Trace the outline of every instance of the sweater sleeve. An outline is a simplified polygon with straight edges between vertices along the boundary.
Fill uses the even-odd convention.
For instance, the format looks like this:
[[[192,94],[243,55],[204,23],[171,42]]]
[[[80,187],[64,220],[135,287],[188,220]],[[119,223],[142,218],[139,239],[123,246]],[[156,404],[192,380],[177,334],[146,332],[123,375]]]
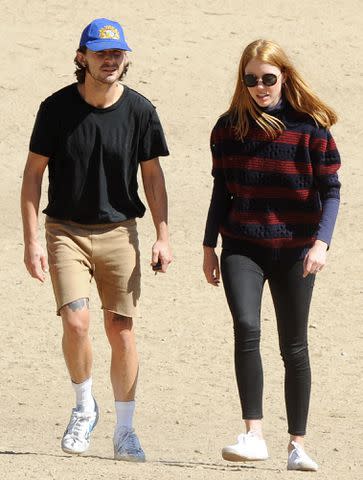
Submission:
[[[210,247],[216,247],[220,227],[228,213],[231,197],[227,189],[223,172],[220,150],[220,146],[216,132],[216,127],[212,130],[210,145],[213,163],[212,174],[214,180],[212,193],[206,224],[203,245]]]
[[[311,147],[311,156],[314,174],[314,180],[319,193],[322,204],[322,214],[316,234],[316,238],[323,241],[329,245],[331,241],[340,203],[340,183],[337,172],[341,165],[340,156],[333,138],[329,130],[320,128],[313,139]]]

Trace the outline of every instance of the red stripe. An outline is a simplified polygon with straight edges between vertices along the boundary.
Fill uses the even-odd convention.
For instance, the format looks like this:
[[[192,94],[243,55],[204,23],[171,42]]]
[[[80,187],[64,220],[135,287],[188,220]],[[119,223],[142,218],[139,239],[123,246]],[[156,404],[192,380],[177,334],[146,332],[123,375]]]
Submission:
[[[270,140],[266,135],[261,129],[250,129],[249,134],[248,132],[247,138],[250,138],[254,140],[260,141],[266,140],[271,141],[274,143],[282,143],[290,145],[301,145],[305,147],[309,147],[310,139],[310,134],[285,130],[276,138],[274,140]]]
[[[212,160],[213,166],[214,168],[218,168],[223,169],[224,165],[223,164],[223,160],[222,158],[213,156]]]
[[[261,129],[250,129],[247,134],[246,137],[247,139],[251,139],[255,141],[271,141],[265,132]]]
[[[318,175],[332,175],[336,173],[340,166],[340,164],[334,164],[330,165],[318,165],[316,170]]]
[[[337,149],[337,147],[334,139],[332,138],[334,137],[330,137],[328,141],[327,147],[327,151],[333,151]]]
[[[306,238],[285,238],[263,239],[256,239],[249,237],[233,235],[227,230],[222,227],[220,233],[228,237],[233,238],[237,240],[245,240],[253,244],[265,247],[272,248],[294,248],[307,246],[311,246],[314,242],[315,239],[310,237]]]
[[[308,213],[304,212],[284,213],[247,212],[239,212],[233,211],[231,214],[231,219],[246,224],[268,225],[285,224],[317,224],[319,221],[321,216],[321,212],[312,212]]]
[[[314,198],[314,191],[310,189],[301,189],[293,190],[288,187],[276,187],[242,186],[238,184],[227,182],[227,188],[231,193],[241,197],[248,198],[276,198],[287,199],[308,200]]]
[[[310,143],[310,149],[313,150],[321,152],[325,152],[327,147],[327,140],[324,138],[313,138]]]
[[[226,139],[231,140],[237,140],[237,139],[232,128],[230,127],[221,127],[213,129],[211,137],[211,142],[212,144]]]
[[[284,143],[292,145],[302,145],[305,147],[309,147],[310,139],[310,135],[305,133],[288,131],[283,131],[281,135],[274,141],[277,143]]]
[[[286,174],[312,174],[312,165],[302,162],[284,161],[265,158],[242,156],[240,156],[227,156],[224,162],[224,168],[242,168],[246,170],[254,170],[264,172],[274,172]]]
[[[246,139],[251,139],[254,141],[267,141],[275,143],[283,143],[291,145],[302,145],[305,147],[309,147],[310,139],[310,134],[306,133],[296,132],[284,130],[276,139],[272,140],[268,137],[266,133],[260,128],[251,128],[246,136]],[[211,138],[212,142],[217,142],[223,140],[227,140],[238,141],[234,133],[232,128],[227,128],[221,127],[214,130]]]

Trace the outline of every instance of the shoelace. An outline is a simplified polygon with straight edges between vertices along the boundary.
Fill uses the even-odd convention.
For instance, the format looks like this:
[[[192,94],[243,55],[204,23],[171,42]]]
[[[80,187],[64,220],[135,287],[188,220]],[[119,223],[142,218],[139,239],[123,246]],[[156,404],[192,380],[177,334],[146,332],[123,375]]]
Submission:
[[[82,412],[73,412],[71,420],[68,428],[66,433],[79,440],[85,437],[85,436],[88,431],[89,426],[89,422],[92,418],[92,414],[85,414]]]
[[[137,453],[140,451],[140,447],[136,436],[134,433],[134,430],[127,430],[124,435],[120,436],[118,441],[117,444],[117,449],[119,451],[123,445],[124,447],[126,443],[127,445],[127,450],[131,453]]]
[[[296,452],[295,451],[295,456],[302,460],[305,460],[311,462],[311,460],[304,450],[301,445],[296,442],[292,441],[291,444],[293,445]]]
[[[243,434],[242,440],[243,442],[244,443],[250,439],[250,438],[259,439],[258,435],[254,432],[252,431],[247,432],[249,433]]]

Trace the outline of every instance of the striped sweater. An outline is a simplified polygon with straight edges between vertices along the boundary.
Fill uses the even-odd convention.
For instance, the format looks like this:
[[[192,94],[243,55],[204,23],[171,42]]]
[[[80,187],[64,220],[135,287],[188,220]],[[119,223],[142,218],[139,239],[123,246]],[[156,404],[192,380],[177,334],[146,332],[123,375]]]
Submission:
[[[228,116],[221,116],[212,131],[211,139],[214,185],[203,244],[212,247],[216,246],[218,234],[222,236],[224,248],[236,249],[247,254],[265,254],[271,258],[291,257],[302,258],[316,239],[321,239],[329,245],[338,209],[340,184],[337,174],[340,163],[340,159],[335,142],[329,130],[317,126],[309,116],[297,113],[287,102],[283,102],[275,109],[267,113],[282,120],[286,128],[276,139],[271,140],[258,125],[252,122],[248,133],[243,142],[237,139]]]

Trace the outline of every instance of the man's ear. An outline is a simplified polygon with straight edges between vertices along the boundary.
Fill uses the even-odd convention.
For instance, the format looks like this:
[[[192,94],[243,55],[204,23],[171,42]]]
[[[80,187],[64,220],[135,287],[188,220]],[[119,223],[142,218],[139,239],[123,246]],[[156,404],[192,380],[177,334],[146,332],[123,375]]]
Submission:
[[[82,52],[78,51],[77,50],[76,55],[77,61],[84,67],[86,67],[87,63],[85,57],[85,56]]]

